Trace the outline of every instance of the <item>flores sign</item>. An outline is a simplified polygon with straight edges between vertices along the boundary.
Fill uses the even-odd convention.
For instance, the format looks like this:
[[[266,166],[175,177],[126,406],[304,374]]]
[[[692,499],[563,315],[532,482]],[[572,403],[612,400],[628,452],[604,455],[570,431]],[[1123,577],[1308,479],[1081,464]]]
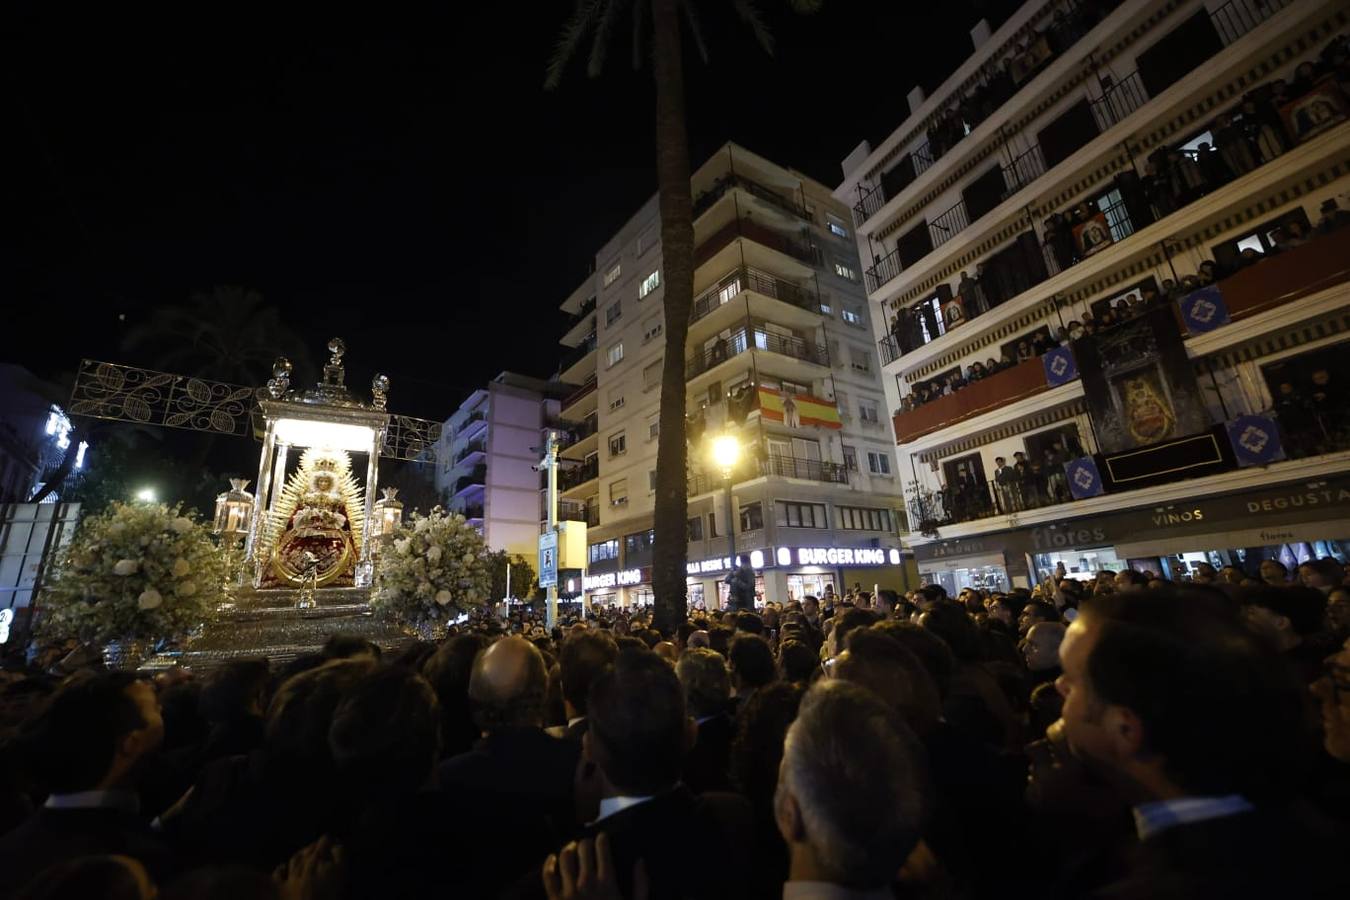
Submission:
[[[636,568],[585,576],[583,580],[583,587],[585,591],[622,586],[635,585],[641,583],[642,577],[641,569]]]
[[[867,548],[833,548],[815,547],[813,548],[778,548],[776,556],[779,564],[785,566],[793,564],[819,566],[880,566],[888,564],[897,565],[901,564],[901,554],[897,549]]]

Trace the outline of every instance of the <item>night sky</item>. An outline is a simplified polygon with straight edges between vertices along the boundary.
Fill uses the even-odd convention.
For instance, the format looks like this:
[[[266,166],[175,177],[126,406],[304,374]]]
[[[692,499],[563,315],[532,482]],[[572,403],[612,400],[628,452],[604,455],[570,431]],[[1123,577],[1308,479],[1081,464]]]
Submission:
[[[655,190],[650,72],[631,69],[631,26],[621,28],[604,77],[590,82],[579,64],[558,93],[542,91],[545,62],[572,3],[538,0],[524,3],[428,4],[414,12],[373,4],[358,16],[332,4],[300,12],[285,4],[202,7],[198,4],[25,4],[7,13],[6,212],[4,281],[7,359],[54,378],[87,356],[143,364],[118,348],[123,331],[156,308],[218,283],[256,288],[308,342],[316,360],[327,337],[342,334],[349,345],[349,381],[363,388],[376,367],[392,376],[391,408],[441,419],[469,392],[505,367],[544,377],[556,368],[560,302],[578,282],[599,245]],[[905,95],[915,82],[935,85],[970,53],[967,31],[985,8],[1010,4],[961,0],[937,5],[826,0],[822,13],[802,19],[774,0],[761,1],[779,41],[774,59],[765,56],[720,0],[701,0],[713,60],[707,67],[691,55],[688,69],[691,154],[695,166],[729,139],[834,186],[840,179],[839,161],[864,137],[877,141],[905,117]],[[942,19],[914,17],[924,7],[942,12]]]

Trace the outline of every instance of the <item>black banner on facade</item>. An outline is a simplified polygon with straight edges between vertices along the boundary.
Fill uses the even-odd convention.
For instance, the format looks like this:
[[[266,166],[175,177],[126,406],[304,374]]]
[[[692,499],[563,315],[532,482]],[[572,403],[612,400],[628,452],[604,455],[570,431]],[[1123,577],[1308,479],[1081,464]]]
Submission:
[[[1112,454],[1206,431],[1210,423],[1170,307],[1162,307],[1148,311],[1140,317],[1076,341],[1073,346],[1101,453]]]

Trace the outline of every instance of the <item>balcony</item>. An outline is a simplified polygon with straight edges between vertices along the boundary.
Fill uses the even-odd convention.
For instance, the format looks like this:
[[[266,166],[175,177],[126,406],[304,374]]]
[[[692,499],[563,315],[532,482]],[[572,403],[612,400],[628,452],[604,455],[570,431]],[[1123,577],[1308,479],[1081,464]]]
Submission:
[[[841,464],[818,460],[773,454],[767,457],[745,460],[733,477],[733,483],[738,484],[760,477],[781,477],[825,483],[849,484],[847,468]],[[690,497],[715,491],[725,486],[725,481],[720,474],[699,473],[690,476],[688,490]]]
[[[485,455],[486,449],[486,440],[481,438],[470,442],[455,456],[454,461],[455,465],[461,464],[473,457],[481,457]]]
[[[463,438],[475,435],[486,425],[486,415],[484,411],[480,409],[473,412],[458,426],[456,433],[456,438]]]
[[[561,458],[573,460],[581,460],[594,451],[598,445],[598,413],[593,412],[580,422],[566,422],[562,425],[567,429],[566,438],[561,446]]]
[[[715,232],[695,248],[695,267],[700,266],[738,238],[745,238],[791,257],[810,266],[817,265],[817,254],[814,248],[803,242],[795,240],[750,220],[736,219]]]
[[[594,527],[599,525],[599,511],[598,502],[561,501],[559,508],[559,519],[565,521],[576,521],[585,522],[588,527]],[[541,517],[546,517],[545,511]]]
[[[579,344],[565,352],[560,360],[559,367],[559,379],[565,381],[574,379],[576,375],[582,374],[582,364],[597,351],[597,334],[593,329]],[[595,362],[592,360],[588,370],[593,371]]]
[[[951,394],[945,395],[909,410],[897,412],[893,420],[897,443],[905,444],[938,430],[1050,389],[1041,358],[1035,358],[1013,366],[967,386]]]
[[[587,482],[598,478],[598,459],[594,458],[576,467],[560,470],[558,477],[559,491],[570,491]]]
[[[723,306],[743,291],[751,291],[783,302],[818,315],[820,311],[819,295],[813,289],[793,284],[757,269],[746,267],[738,267],[721,278],[711,287],[695,298],[691,308],[691,323],[696,322]]]
[[[457,479],[453,485],[452,496],[458,497],[476,489],[480,490],[484,487],[486,475],[486,466],[479,465],[468,474]]]
[[[686,361],[686,379],[692,379],[722,363],[749,350],[761,350],[807,363],[828,368],[829,364],[827,348],[799,337],[783,335],[756,327],[750,331],[744,326],[725,339],[719,341]],[[753,345],[747,338],[748,333],[753,333]]]
[[[858,185],[860,199],[854,210],[860,224],[880,212],[888,199],[896,196],[939,158],[979,125],[965,117],[968,128],[943,140],[933,128],[929,128],[929,139],[911,154],[912,163],[898,163],[880,177],[876,186]],[[1100,96],[1089,99],[1089,105],[1100,134],[1117,125],[1151,99],[1138,72],[1133,72],[1116,82],[1105,76],[1100,82]],[[1231,0],[1209,15],[1225,48],[1269,18],[1291,4],[1294,0]],[[1048,171],[1038,143],[1033,143],[1032,149],[1024,152],[1003,169],[1007,189],[1005,199],[1032,183]],[[963,208],[957,213],[958,204],[938,217],[942,228],[933,229],[933,220],[929,220],[934,249],[981,217],[969,218]],[[868,291],[873,292],[900,273],[898,260],[885,267],[874,267],[868,280]],[[898,180],[885,177],[897,169],[905,170],[906,177]],[[1062,49],[1037,64],[1041,69],[1061,53]],[[964,116],[958,115],[954,119],[960,123]]]
[[[581,403],[585,399],[596,391],[597,384],[594,375],[580,387],[564,399],[561,404],[561,409],[566,410]]]
[[[701,214],[709,209],[732,188],[740,188],[760,200],[782,211],[801,219],[807,219],[805,209],[793,198],[787,197],[742,175],[730,174],[719,179],[711,189],[699,195],[693,202],[693,218],[697,219]]]
[[[484,505],[480,503],[465,506],[460,513],[467,519],[471,521],[481,521],[484,517]]]

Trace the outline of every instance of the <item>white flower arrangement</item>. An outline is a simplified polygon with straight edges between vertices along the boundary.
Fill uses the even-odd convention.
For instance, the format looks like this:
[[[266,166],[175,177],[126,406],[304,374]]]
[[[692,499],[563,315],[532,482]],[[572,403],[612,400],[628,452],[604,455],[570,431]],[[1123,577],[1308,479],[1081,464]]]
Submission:
[[[436,507],[426,517],[414,512],[410,520],[401,525],[386,550],[376,558],[371,605],[378,614],[418,629],[442,626],[451,618],[487,599],[490,583],[486,546],[481,535],[463,516]]]
[[[225,596],[226,567],[224,557],[211,538],[206,526],[166,505],[113,503],[106,512],[85,519],[39,595],[37,628],[42,637],[58,640],[73,638],[102,645],[114,641],[152,641],[180,639],[213,616]]]

